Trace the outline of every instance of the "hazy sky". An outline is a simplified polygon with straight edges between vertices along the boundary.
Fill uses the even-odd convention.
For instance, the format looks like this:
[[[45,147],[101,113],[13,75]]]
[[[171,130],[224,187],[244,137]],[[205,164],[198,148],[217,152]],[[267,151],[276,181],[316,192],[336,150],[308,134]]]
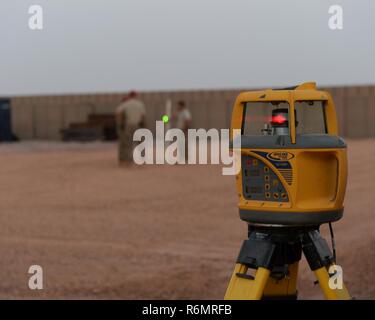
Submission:
[[[246,88],[291,85],[308,80],[314,80],[322,85],[375,83],[375,0],[369,0],[282,0],[103,0],[0,0],[0,95],[56,93],[123,91],[128,89],[155,90],[215,88]],[[28,7],[34,4],[40,4],[44,10],[44,30],[33,31],[28,28]],[[342,5],[344,12],[344,30],[330,30],[328,26],[328,7],[334,4]]]

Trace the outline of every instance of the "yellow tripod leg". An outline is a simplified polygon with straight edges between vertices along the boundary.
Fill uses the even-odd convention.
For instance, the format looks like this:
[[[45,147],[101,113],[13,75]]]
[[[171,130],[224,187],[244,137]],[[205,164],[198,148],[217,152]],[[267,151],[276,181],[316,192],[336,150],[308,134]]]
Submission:
[[[264,290],[264,299],[270,298],[283,299],[288,298],[297,299],[297,286],[298,270],[299,262],[296,262],[288,266],[288,271],[289,271],[288,275],[284,278],[280,280],[270,277],[267,282],[266,286]]]
[[[245,276],[248,269],[247,266],[239,263],[237,263],[228,286],[225,296],[224,300],[259,300],[262,298],[264,289],[266,285],[270,275],[270,271],[264,268],[260,267],[257,269],[253,280]]]
[[[323,292],[326,299],[329,300],[348,300],[352,299],[348,291],[345,286],[344,284],[342,288],[343,289],[331,289],[329,284],[330,278],[329,272],[325,266],[314,271],[315,274],[319,282],[320,287]]]

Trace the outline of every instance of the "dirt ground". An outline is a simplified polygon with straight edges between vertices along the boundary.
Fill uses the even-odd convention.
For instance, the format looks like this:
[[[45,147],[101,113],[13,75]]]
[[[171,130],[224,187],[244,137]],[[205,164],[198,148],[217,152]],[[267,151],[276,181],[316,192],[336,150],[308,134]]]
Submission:
[[[152,166],[129,168],[118,168],[116,161],[116,144],[95,143],[83,145],[39,142],[0,146],[0,298],[33,298],[164,299],[222,299],[242,241],[246,236],[246,224],[239,220],[234,178],[222,176],[220,166]],[[344,269],[344,279],[352,294],[358,298],[375,299],[375,204],[373,192],[375,188],[375,139],[349,142],[349,178],[344,219],[334,225],[338,252],[338,262]],[[313,284],[313,275],[303,260],[299,280],[300,298],[313,299],[322,297],[318,287]],[[28,267],[34,264],[42,265],[44,273],[44,290],[34,291],[28,289]],[[323,227],[324,234],[328,236],[327,227]]]

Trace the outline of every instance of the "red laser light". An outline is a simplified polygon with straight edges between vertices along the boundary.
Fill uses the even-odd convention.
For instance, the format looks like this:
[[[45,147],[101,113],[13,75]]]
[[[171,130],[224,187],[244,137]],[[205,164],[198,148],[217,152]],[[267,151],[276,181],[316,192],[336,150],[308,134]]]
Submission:
[[[278,124],[282,124],[286,122],[287,120],[283,115],[279,114],[272,117],[272,122]]]

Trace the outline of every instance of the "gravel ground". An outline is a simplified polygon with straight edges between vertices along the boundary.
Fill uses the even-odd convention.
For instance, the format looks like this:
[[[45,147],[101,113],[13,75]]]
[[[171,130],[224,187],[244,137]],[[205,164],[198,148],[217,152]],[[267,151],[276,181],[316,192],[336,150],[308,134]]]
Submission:
[[[234,177],[221,176],[221,166],[154,166],[119,168],[116,162],[116,145],[108,143],[72,144],[41,142],[24,142],[0,146],[0,298],[42,298],[155,299],[222,299],[240,246],[246,235],[246,226],[238,217]],[[375,139],[349,141],[349,178],[344,219],[335,224],[338,262],[344,269],[344,279],[352,294],[358,298],[375,299],[375,202],[371,193],[375,188]],[[313,285],[314,277],[302,260],[299,281],[300,298],[311,299],[322,297],[318,287]],[[44,273],[44,290],[34,291],[28,289],[28,267],[34,264],[42,265]],[[323,233],[328,236],[327,227],[323,227]]]

